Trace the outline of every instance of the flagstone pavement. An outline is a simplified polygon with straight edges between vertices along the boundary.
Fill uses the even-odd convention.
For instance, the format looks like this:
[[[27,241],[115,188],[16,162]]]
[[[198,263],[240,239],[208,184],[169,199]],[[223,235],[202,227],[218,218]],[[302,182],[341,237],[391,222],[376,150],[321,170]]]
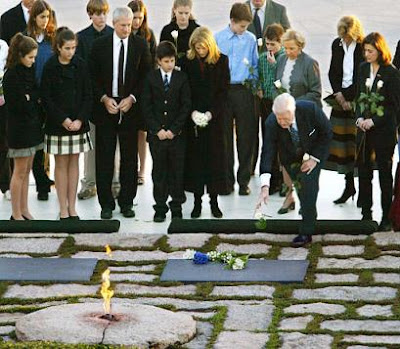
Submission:
[[[220,348],[224,349],[291,348],[319,349],[330,348],[364,349],[369,348],[400,348],[400,234],[393,232],[378,232],[372,235],[347,236],[339,233],[315,237],[313,245],[293,250],[288,243],[293,236],[262,234],[201,234],[167,235],[168,221],[159,225],[152,222],[152,187],[150,175],[151,163],[149,158],[145,185],[139,188],[135,205],[136,219],[125,219],[115,210],[114,218],[122,220],[120,233],[71,235],[63,234],[0,234],[0,257],[94,257],[101,260],[91,281],[83,284],[0,283],[0,341],[13,342],[15,338],[15,322],[25,314],[45,307],[74,302],[93,303],[93,309],[102,308],[99,293],[100,273],[110,265],[112,286],[115,290],[114,303],[138,303],[165,307],[174,311],[190,314],[197,320],[197,335],[185,348]],[[205,251],[218,247],[248,254],[253,258],[286,259],[308,259],[310,264],[304,284],[257,283],[237,284],[204,283],[193,285],[160,282],[159,278],[167,258],[181,258],[185,249],[190,247]],[[393,50],[399,37],[398,18],[400,3],[395,1],[311,0],[281,0],[287,7],[293,27],[304,33],[307,39],[306,51],[320,62],[324,91],[330,91],[327,75],[331,42],[335,35],[335,25],[339,17],[345,14],[357,14],[365,24],[366,32],[374,30],[383,32]],[[321,176],[321,188],[318,205],[320,219],[359,219],[361,214],[352,201],[340,206],[334,206],[331,201],[339,196],[343,187],[343,177],[324,170]],[[222,29],[227,23],[229,8],[234,1],[224,0],[199,0],[194,3],[194,11],[200,23],[205,23],[214,30]],[[225,218],[252,218],[259,183],[256,175],[251,181],[252,196],[240,198],[236,192],[220,199]],[[59,24],[65,24],[76,30],[88,24],[85,14],[85,0],[52,0],[52,4],[57,12]],[[37,202],[33,184],[29,196],[34,216],[43,219],[57,219],[57,202],[54,188],[48,202]],[[168,20],[171,1],[148,0],[151,27],[158,33]],[[78,211],[83,219],[98,219],[100,210],[96,199],[78,202]],[[275,213],[283,201],[275,195],[264,211],[274,218],[283,218]],[[2,220],[10,216],[10,203],[0,197],[0,213]],[[378,183],[375,178],[374,219],[380,219]],[[193,199],[189,196],[184,208],[184,217],[189,217]],[[0,14],[17,1],[1,0]],[[114,251],[113,257],[107,257],[103,251],[108,242]],[[202,218],[211,218],[207,199]],[[284,218],[299,219],[297,208]],[[110,1],[113,9],[125,1]]]

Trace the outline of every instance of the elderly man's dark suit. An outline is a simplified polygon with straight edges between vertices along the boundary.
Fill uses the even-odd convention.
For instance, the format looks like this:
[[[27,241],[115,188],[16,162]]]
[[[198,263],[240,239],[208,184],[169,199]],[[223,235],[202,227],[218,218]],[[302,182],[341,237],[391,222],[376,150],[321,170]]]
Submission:
[[[314,103],[309,101],[296,101],[296,107],[295,116],[300,142],[296,147],[288,130],[279,126],[276,117],[273,113],[267,118],[265,125],[265,135],[261,158],[261,174],[266,173],[271,173],[272,169],[272,162],[275,156],[276,152],[279,152],[280,159],[282,164],[288,172],[291,178],[299,183],[298,194],[300,199],[303,221],[299,234],[313,234],[315,229],[315,222],[317,213],[316,208],[316,202],[319,189],[319,176],[322,164],[327,158],[329,151],[329,147],[332,136],[331,126],[328,119],[321,109]],[[320,160],[309,175],[300,171],[303,156],[306,153]]]
[[[114,169],[114,162],[117,137],[120,145],[120,179],[121,189],[118,199],[118,203],[121,208],[132,207],[137,190],[137,153],[138,111],[138,104],[134,103],[129,111],[123,115],[119,125],[120,114],[109,114],[104,104],[100,101],[102,96],[112,97],[113,63],[113,34],[109,34],[94,41],[90,57],[90,66],[92,73],[95,106],[94,107],[94,122],[96,126],[96,174],[97,192],[102,209],[115,209],[115,204],[111,189]],[[151,55],[146,41],[138,36],[130,35],[128,41],[127,57],[124,84],[124,92],[120,99],[116,99],[117,103],[122,99],[130,95],[134,96],[139,103],[145,76],[151,68]]]

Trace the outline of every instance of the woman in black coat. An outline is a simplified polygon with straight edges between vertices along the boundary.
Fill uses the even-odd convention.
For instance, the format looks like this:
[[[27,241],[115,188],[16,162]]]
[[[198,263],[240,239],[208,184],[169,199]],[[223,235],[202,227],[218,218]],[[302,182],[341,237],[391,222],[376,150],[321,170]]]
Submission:
[[[392,189],[393,185],[392,170],[392,158],[396,141],[396,127],[398,123],[398,112],[400,108],[400,73],[391,63],[391,55],[387,43],[381,34],[374,32],[364,38],[362,45],[366,62],[361,64],[357,86],[358,94],[371,92],[378,93],[384,97],[383,106],[383,115],[378,115],[369,111],[361,112],[360,105],[357,106],[356,113],[358,130],[357,135],[357,148],[356,159],[359,172],[359,186],[362,208],[362,220],[372,220],[372,185],[373,171],[371,158],[374,152],[378,168],[381,193],[382,219],[378,230],[383,231],[391,231],[391,224],[389,218],[389,212],[392,200]]]
[[[189,47],[189,40],[194,30],[199,26],[194,19],[192,13],[192,0],[174,0],[172,11],[172,17],[171,22],[162,29],[160,37],[160,42],[165,40],[171,42],[176,46],[178,59],[177,60],[177,66],[181,66],[184,58]]]
[[[217,198],[218,194],[226,192],[228,188],[227,177],[227,169],[226,146],[224,142],[223,131],[224,118],[227,110],[227,96],[230,80],[228,58],[220,53],[212,33],[208,28],[200,27],[195,30],[190,38],[188,55],[183,64],[183,70],[188,74],[192,96],[192,117],[187,124],[187,149],[185,161],[185,190],[193,192],[195,197],[194,209],[191,214],[191,218],[198,218],[201,213],[202,197],[205,185],[210,196],[211,211],[214,217],[221,218],[223,214],[219,208]],[[208,126],[200,126],[195,123],[199,115],[208,120]]]
[[[355,99],[359,65],[364,60],[363,57],[361,43],[364,37],[364,33],[361,23],[357,17],[353,16],[344,16],[339,20],[337,28],[339,37],[334,40],[332,44],[332,55],[329,73],[329,79],[333,90],[333,94],[340,109],[332,109],[330,120],[333,131],[333,138],[331,143],[330,152],[325,168],[345,174],[345,179],[346,183],[344,191],[340,197],[333,202],[336,204],[341,204],[346,202],[350,196],[354,197],[355,192],[354,179],[354,165],[356,146],[356,134],[355,117],[352,103]]]
[[[92,146],[89,134],[89,125],[88,121],[91,114],[92,98],[89,72],[85,62],[79,56],[74,56],[77,44],[77,36],[65,26],[57,30],[54,46],[55,55],[48,60],[44,68],[41,85],[42,99],[47,117],[45,128],[45,152],[55,155],[55,174],[57,185],[57,194],[60,207],[60,219],[79,219],[76,209],[76,197],[79,175],[79,153],[91,150]]]
[[[33,218],[28,207],[28,196],[29,174],[32,168],[33,159],[37,150],[43,149],[43,138],[38,105],[39,91],[35,81],[35,70],[33,66],[38,50],[38,45],[35,40],[19,33],[12,38],[7,60],[3,84],[6,103],[8,128],[7,133],[8,147],[9,145],[8,156],[14,160],[14,168],[10,186],[12,206],[12,211],[11,220],[28,220]]]

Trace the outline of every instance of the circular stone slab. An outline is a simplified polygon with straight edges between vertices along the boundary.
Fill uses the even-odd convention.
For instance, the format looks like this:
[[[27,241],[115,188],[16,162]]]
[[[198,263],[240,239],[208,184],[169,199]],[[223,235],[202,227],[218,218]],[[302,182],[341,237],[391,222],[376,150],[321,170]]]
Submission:
[[[99,318],[103,313],[102,305],[97,303],[81,304],[69,304],[51,307],[27,315],[17,320],[15,329],[17,337],[20,341],[54,341],[74,344],[78,343],[95,344],[130,345],[141,349],[150,347],[165,348],[174,344],[184,344],[191,340],[196,334],[196,323],[190,315],[177,313],[152,306],[142,305],[118,304],[112,305],[112,313],[118,321],[110,321]]]

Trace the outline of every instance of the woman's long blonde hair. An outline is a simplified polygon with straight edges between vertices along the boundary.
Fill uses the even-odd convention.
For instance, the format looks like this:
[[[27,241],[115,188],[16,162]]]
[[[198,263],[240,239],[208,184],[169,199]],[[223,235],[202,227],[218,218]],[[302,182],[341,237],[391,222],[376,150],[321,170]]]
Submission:
[[[201,44],[207,47],[209,52],[205,59],[206,63],[211,64],[216,64],[221,56],[220,51],[214,38],[213,34],[209,28],[203,26],[195,29],[192,34],[189,40],[189,49],[187,53],[187,58],[190,60],[196,59],[197,55],[195,48],[195,44]]]
[[[347,35],[352,38],[352,40],[358,43],[362,43],[363,40],[365,36],[364,32],[363,27],[360,20],[355,16],[353,15],[349,15],[351,16],[345,16],[340,19],[337,26],[337,29],[339,37],[343,38]]]

